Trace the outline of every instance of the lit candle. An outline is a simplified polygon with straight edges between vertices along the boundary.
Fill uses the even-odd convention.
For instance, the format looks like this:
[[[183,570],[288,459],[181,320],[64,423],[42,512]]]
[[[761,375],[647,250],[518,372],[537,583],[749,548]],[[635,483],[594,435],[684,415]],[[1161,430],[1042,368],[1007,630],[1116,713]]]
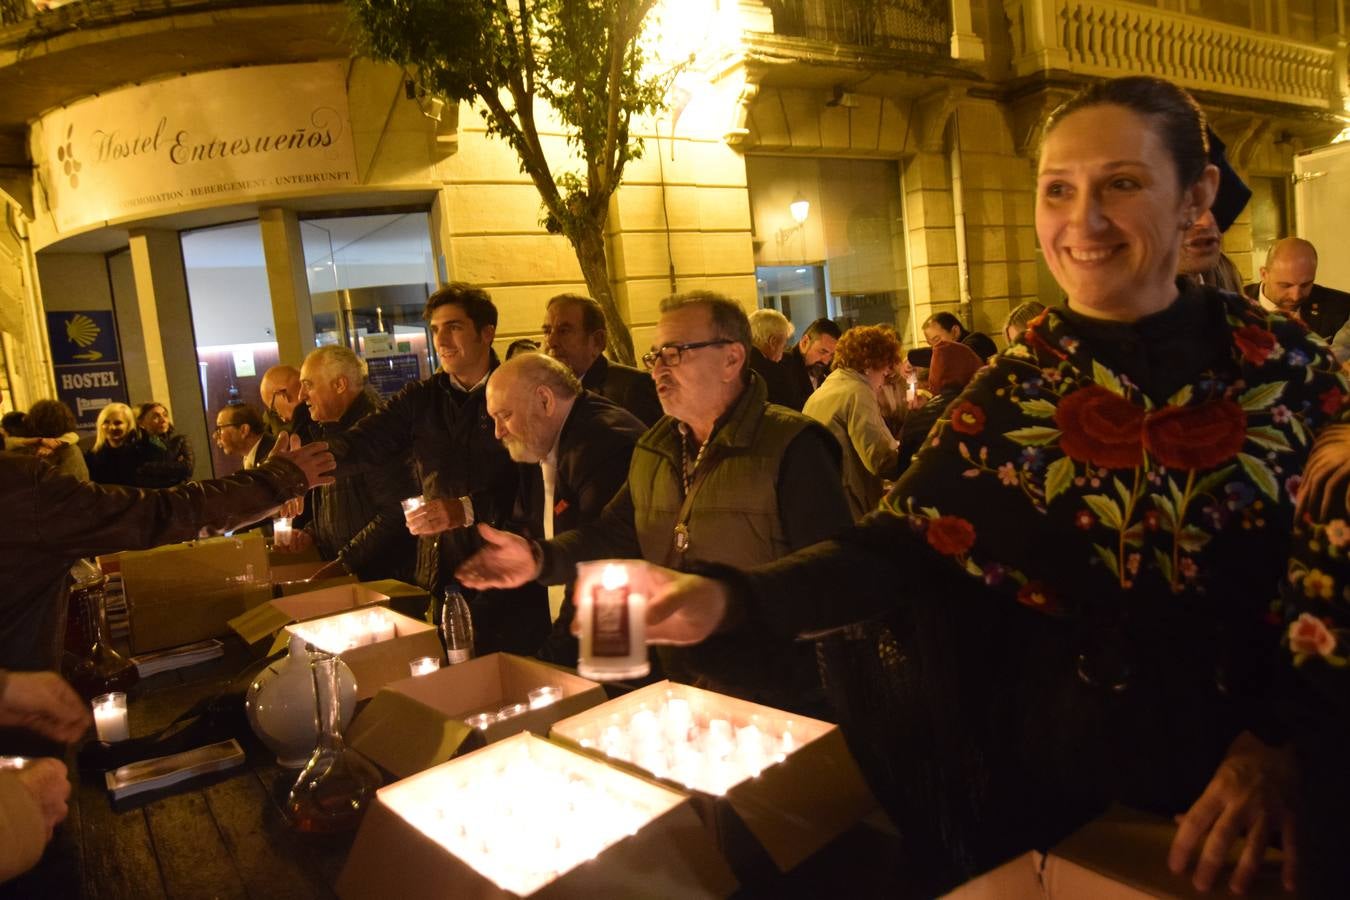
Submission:
[[[527,698],[530,709],[537,709],[551,705],[561,699],[561,690],[553,686],[542,686],[528,692]]]
[[[917,378],[913,375],[907,376],[907,388],[906,397],[907,401],[912,403],[917,398]]]
[[[276,547],[287,547],[290,543],[292,531],[292,517],[277,517],[273,519],[273,542]]]
[[[401,501],[401,506],[405,516],[405,522],[410,514],[425,505],[425,497],[420,495],[419,496],[406,498]]]
[[[441,666],[440,658],[431,656],[427,656],[416,658],[411,660],[409,664],[411,676],[415,677],[426,675],[438,670]]]
[[[371,613],[367,620],[367,626],[372,639],[370,643],[378,643],[396,638],[396,624],[392,617],[381,611]]]
[[[480,713],[468,717],[464,720],[466,724],[481,731],[486,731],[496,720],[496,715],[492,713]]]
[[[0,756],[0,771],[8,770],[13,771],[21,770],[27,767],[29,761],[26,757],[18,756]]]
[[[631,589],[631,571],[642,563],[608,560],[578,563],[577,612],[580,629],[580,649],[577,671],[584,677],[596,680],[616,680],[646,676],[650,671],[645,638],[646,597]]]
[[[504,720],[518,716],[526,712],[530,707],[523,703],[514,703],[503,707],[498,710],[496,717],[498,721]]]
[[[93,698],[92,705],[97,735],[100,741],[111,743],[128,739],[130,735],[129,730],[126,693],[121,692],[113,692]]]

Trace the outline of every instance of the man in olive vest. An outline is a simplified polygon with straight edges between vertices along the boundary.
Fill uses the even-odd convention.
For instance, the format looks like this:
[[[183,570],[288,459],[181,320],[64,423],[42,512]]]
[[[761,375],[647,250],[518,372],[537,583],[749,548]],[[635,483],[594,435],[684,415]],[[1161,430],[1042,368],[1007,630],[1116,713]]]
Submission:
[[[826,538],[851,523],[842,489],[839,446],[824,428],[803,415],[767,402],[764,382],[749,369],[750,331],[747,315],[736,301],[713,293],[697,292],[664,299],[650,352],[642,358],[651,369],[666,417],[637,440],[626,482],[596,520],[542,543],[481,526],[485,547],[461,566],[457,575],[469,586],[514,586],[534,578],[548,585],[570,581],[578,561],[606,558],[637,558],[684,571],[711,562],[741,566],[770,561]],[[820,714],[823,701],[810,643],[787,648],[714,642],[694,648],[673,649],[664,660],[668,673],[756,702]]]

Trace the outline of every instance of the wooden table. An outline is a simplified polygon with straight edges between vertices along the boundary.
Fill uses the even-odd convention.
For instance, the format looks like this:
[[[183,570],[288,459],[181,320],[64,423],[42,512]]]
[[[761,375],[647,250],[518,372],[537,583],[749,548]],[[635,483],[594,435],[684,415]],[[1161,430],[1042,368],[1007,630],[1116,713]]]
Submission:
[[[72,772],[70,814],[36,868],[0,888],[0,898],[108,898],[112,900],[154,900],[158,898],[261,898],[283,900],[330,897],[355,835],[323,837],[296,834],[285,824],[279,802],[296,773],[280,769],[271,755],[251,733],[237,736],[248,757],[245,765],[202,781],[112,803],[100,774]],[[851,897],[905,898],[903,849],[892,835],[860,825],[776,883],[741,892],[744,897],[820,897],[845,893]],[[239,678],[259,664],[239,640],[229,639],[224,658],[145,679],[133,689],[128,703],[133,737],[158,732],[203,697],[247,684]]]

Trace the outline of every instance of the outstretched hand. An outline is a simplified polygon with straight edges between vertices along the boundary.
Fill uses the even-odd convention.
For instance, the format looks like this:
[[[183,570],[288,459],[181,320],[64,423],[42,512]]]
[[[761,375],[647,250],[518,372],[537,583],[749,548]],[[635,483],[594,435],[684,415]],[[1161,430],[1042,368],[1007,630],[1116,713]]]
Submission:
[[[298,436],[281,432],[267,459],[286,459],[299,467],[305,475],[308,489],[334,483],[335,479],[332,474],[336,466],[333,454],[329,452],[327,443],[320,441],[302,445]]]
[[[482,548],[458,567],[455,577],[464,585],[476,589],[517,587],[539,576],[539,566],[535,559],[529,541],[515,534],[494,528],[481,522],[477,527],[483,542]]]
[[[72,687],[55,672],[45,671],[8,672],[0,684],[0,727],[19,727],[60,742],[73,743],[84,735],[92,721],[89,709]]]
[[[1210,890],[1227,862],[1229,850],[1242,842],[1243,849],[1228,884],[1231,891],[1244,893],[1257,872],[1272,834],[1279,833],[1284,855],[1282,879],[1285,890],[1294,891],[1297,862],[1293,804],[1293,765],[1286,751],[1271,748],[1246,731],[1236,738],[1203,794],[1179,820],[1179,827],[1169,851],[1168,868],[1181,875],[1194,865],[1192,883],[1200,891]]]
[[[648,566],[648,574],[653,583],[647,610],[646,638],[649,644],[689,645],[700,643],[715,632],[725,617],[729,601],[727,586],[722,582],[701,576],[681,573],[655,566]]]

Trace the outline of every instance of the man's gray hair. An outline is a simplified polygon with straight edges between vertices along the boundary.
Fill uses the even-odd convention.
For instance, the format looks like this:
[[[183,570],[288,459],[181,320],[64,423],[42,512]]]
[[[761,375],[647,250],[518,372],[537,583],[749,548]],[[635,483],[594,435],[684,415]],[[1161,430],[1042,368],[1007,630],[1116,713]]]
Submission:
[[[541,385],[547,387],[559,399],[571,399],[580,395],[583,390],[581,383],[568,366],[543,353],[524,353],[516,356],[504,363],[500,368],[514,371],[523,386],[531,389]]]
[[[751,331],[747,314],[739,303],[724,295],[705,290],[697,290],[665,297],[660,303],[660,312],[664,314],[689,306],[703,306],[709,310],[716,338],[733,341],[742,345],[745,356],[745,365],[748,369],[751,346]]]
[[[368,369],[367,364],[348,347],[340,345],[330,345],[314,349],[305,360],[310,362],[330,380],[334,380],[339,377],[345,377],[353,390],[360,390],[366,385]]]
[[[751,312],[748,317],[752,342],[762,352],[768,351],[776,341],[785,345],[795,330],[793,323],[778,310],[763,308]]]

